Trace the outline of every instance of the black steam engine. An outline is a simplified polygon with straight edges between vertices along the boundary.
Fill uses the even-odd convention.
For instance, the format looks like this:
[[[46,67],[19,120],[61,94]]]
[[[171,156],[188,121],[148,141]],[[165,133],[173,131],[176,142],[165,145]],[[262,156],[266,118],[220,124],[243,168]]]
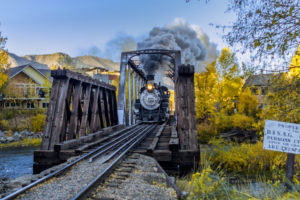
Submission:
[[[154,83],[154,75],[148,75],[147,77],[148,81],[146,85],[140,89],[140,99],[137,99],[135,104],[134,107],[134,114],[137,121],[150,122],[161,122],[166,121],[169,117],[169,100],[170,94],[167,87]]]

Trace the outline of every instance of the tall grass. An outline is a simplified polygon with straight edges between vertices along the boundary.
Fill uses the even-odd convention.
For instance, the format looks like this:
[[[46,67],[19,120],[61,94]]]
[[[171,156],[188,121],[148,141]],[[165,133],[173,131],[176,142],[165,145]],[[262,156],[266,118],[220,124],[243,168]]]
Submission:
[[[187,200],[198,199],[257,199],[300,199],[298,174],[294,175],[294,182],[292,185],[292,190],[286,192],[285,183],[286,182],[284,170],[286,158],[283,153],[263,150],[260,141],[256,144],[243,144],[241,145],[220,140],[216,140],[211,142],[210,146],[207,145],[201,148],[201,154],[200,167],[199,171],[177,180],[177,184],[180,189],[188,192]],[[299,159],[297,156],[296,161],[295,171],[299,173]]]

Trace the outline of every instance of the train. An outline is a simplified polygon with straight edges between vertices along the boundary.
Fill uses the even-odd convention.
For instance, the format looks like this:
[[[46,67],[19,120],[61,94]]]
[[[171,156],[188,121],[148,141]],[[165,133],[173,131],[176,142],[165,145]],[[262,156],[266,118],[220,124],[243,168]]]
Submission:
[[[140,98],[136,99],[136,101],[134,105],[134,113],[135,119],[138,123],[138,121],[147,122],[165,122],[169,117],[169,101],[170,93],[167,87],[164,86],[159,83],[158,84],[154,82],[154,76],[152,75],[148,75],[147,78],[147,83],[140,89],[139,94]]]

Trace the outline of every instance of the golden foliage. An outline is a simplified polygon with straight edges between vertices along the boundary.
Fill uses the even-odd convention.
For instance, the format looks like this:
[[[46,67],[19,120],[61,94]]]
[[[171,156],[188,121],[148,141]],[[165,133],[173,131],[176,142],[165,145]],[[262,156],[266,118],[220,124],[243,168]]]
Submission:
[[[239,100],[237,104],[237,108],[239,113],[244,113],[247,115],[249,115],[255,117],[256,113],[257,113],[257,109],[258,101],[256,96],[252,94],[250,88],[246,88],[241,92],[239,96]]]
[[[238,128],[243,130],[252,129],[254,126],[255,122],[253,117],[250,117],[243,114],[235,114],[231,116],[230,117],[232,125],[234,128]]]
[[[216,176],[215,172],[208,165],[208,167],[204,169],[200,172],[197,172],[193,174],[191,179],[188,184],[189,184],[191,192],[190,193],[187,199],[220,199],[220,198],[224,199],[228,199],[228,196],[222,187],[224,183],[224,178],[219,178],[221,177]]]
[[[268,93],[266,96],[266,107],[262,111],[262,116],[261,114],[262,119],[267,119],[287,122],[296,123],[300,123],[300,86],[299,88],[300,82],[300,76],[296,74],[291,74],[283,73],[277,75],[272,78],[272,83],[269,87]]]
[[[31,117],[30,122],[31,120],[30,125],[30,131],[36,132],[36,133],[41,131],[42,132],[44,128],[46,119],[46,115],[42,114],[38,114],[36,115]]]
[[[0,49],[0,90],[2,87],[6,82],[8,78],[8,76],[4,73],[4,69],[5,70],[8,63],[8,53],[2,49]]]
[[[209,143],[213,145],[213,153],[211,159],[213,166],[218,166],[224,170],[228,172],[241,173],[248,174],[256,174],[260,173],[267,172],[273,173],[273,178],[278,180],[280,174],[279,171],[283,172],[286,162],[286,153],[279,152],[266,150],[263,149],[263,142],[259,141],[255,144],[243,144],[239,145],[232,143],[226,143],[223,141],[213,140]],[[300,158],[296,155],[296,169],[300,169]],[[221,144],[227,144],[225,146]]]
[[[205,143],[209,142],[209,140],[217,135],[217,131],[214,125],[213,124],[201,123],[199,124],[197,124],[198,137],[198,141],[201,143]]]
[[[211,116],[214,113],[216,109],[215,105],[217,102],[216,93],[217,87],[218,75],[216,71],[216,62],[213,62],[206,67],[206,72],[199,73],[195,73],[195,78],[194,76],[195,84],[195,96],[196,112],[196,116],[199,121],[201,121],[205,120]]]
[[[42,138],[25,138],[20,141],[10,142],[12,143],[6,143],[0,144],[0,149],[8,148],[19,147],[32,147],[36,146],[36,147],[41,145],[42,141]]]

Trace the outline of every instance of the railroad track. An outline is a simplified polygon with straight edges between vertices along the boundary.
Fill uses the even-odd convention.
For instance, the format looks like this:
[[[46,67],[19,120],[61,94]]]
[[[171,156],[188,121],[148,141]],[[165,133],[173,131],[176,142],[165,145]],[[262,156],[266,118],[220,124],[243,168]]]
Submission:
[[[119,131],[115,132],[108,142],[102,143],[96,148],[81,156],[77,159],[57,170],[10,194],[1,200],[18,199],[74,199],[72,200],[81,199],[85,199],[91,192],[96,187],[105,180],[105,179],[124,158],[136,146],[150,133],[156,128],[157,124],[137,124],[139,125],[132,126]]]

